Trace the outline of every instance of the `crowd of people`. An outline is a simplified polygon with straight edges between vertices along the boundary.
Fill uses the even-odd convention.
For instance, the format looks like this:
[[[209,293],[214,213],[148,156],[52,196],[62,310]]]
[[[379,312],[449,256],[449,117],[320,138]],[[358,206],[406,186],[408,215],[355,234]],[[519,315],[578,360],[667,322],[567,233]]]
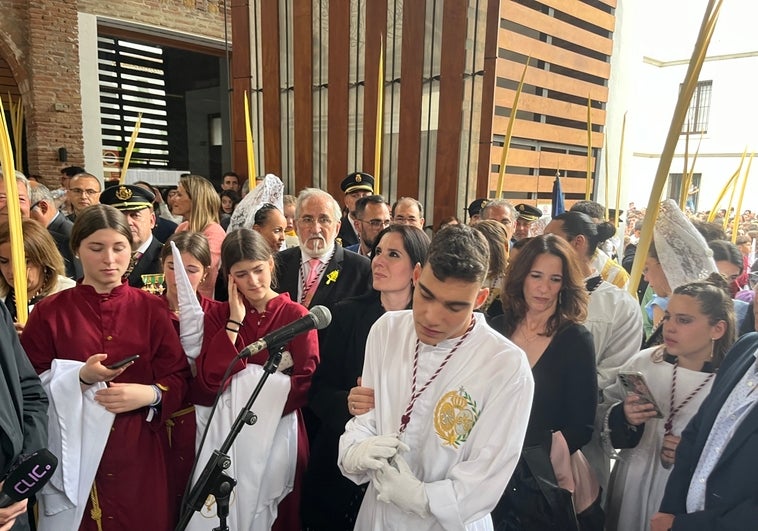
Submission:
[[[410,529],[633,531],[748,529],[758,516],[758,491],[752,478],[758,416],[754,409],[758,343],[751,278],[756,234],[748,212],[733,244],[722,220],[709,224],[667,200],[662,203],[636,295],[628,291],[643,217],[630,205],[625,228],[598,203],[584,200],[551,218],[530,204],[478,199],[467,208],[468,224],[453,216],[429,228],[419,199],[404,196],[392,204],[374,192],[374,176],[354,171],[341,182],[342,202],[314,187],[286,196],[282,182],[271,174],[248,185],[232,172],[223,175],[220,192],[207,178],[189,174],[162,190],[146,182],[108,186],[78,166],[61,171],[61,192],[17,174],[27,277],[25,298],[16,292],[5,187],[0,181],[0,369],[4,410],[0,417],[1,476],[22,456],[47,446],[60,464],[37,497],[0,508],[0,529],[169,530],[179,523],[198,531],[227,521],[231,529],[306,531]],[[237,483],[231,496],[210,497],[192,508],[188,495],[214,450],[221,446],[253,390],[261,392],[253,407],[257,421],[243,428],[229,453],[227,472]],[[260,339],[308,315],[317,305],[330,311],[330,325],[252,350]],[[29,321],[17,318],[18,298],[28,301]]]

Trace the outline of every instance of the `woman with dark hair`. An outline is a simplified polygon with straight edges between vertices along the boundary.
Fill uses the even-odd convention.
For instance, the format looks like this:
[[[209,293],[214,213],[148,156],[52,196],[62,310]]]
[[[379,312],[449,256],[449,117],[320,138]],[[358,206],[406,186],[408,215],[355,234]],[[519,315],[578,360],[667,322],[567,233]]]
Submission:
[[[365,490],[343,476],[337,466],[338,444],[346,422],[354,416],[365,412],[373,406],[373,390],[356,386],[362,373],[365,347],[369,331],[376,320],[387,311],[410,309],[413,291],[412,276],[415,266],[425,263],[430,240],[422,230],[410,225],[390,225],[378,234],[371,264],[373,288],[366,294],[340,302],[333,308],[333,318],[321,349],[322,361],[314,376],[309,398],[309,406],[322,423],[314,441],[310,460],[304,483],[302,514],[305,527],[312,530],[352,530]],[[348,409],[348,399],[358,404],[357,409]]]
[[[242,199],[239,194],[233,190],[229,189],[225,189],[219,193],[220,201],[220,208],[219,213],[220,223],[224,230],[227,230],[231,217],[236,207]]]
[[[222,267],[228,278],[229,302],[208,309],[206,313],[204,345],[197,361],[197,404],[210,405],[216,394],[226,384],[221,380],[229,365],[233,362],[230,392],[237,392],[235,386],[260,369],[269,358],[269,350],[264,350],[241,359],[235,359],[239,351],[267,334],[299,319],[309,312],[306,308],[292,301],[287,293],[277,294],[272,288],[274,273],[274,260],[271,248],[260,234],[250,229],[239,229],[232,232],[225,238],[221,249]],[[284,345],[285,352],[277,374],[270,377],[265,387],[280,389],[285,386],[284,392],[264,407],[258,406],[259,423],[292,421],[292,427],[296,426],[296,435],[292,440],[294,457],[262,479],[259,469],[258,480],[274,483],[289,465],[295,468],[293,491],[278,503],[278,515],[273,529],[299,529],[299,507],[302,476],[307,462],[308,440],[300,409],[306,405],[308,389],[319,358],[318,339],[315,329],[295,337]],[[235,514],[237,528],[246,529],[243,518],[266,518],[257,514],[241,514],[245,510],[255,511],[257,507],[252,503],[247,506],[239,503]],[[237,498],[244,501],[250,492],[240,485],[237,490]],[[258,456],[259,462],[268,463],[270,455]],[[271,452],[283,450],[275,444]],[[275,418],[264,416],[275,411]],[[246,390],[248,397],[252,390],[252,386]],[[277,508],[266,508],[269,514]]]
[[[594,266],[593,258],[599,243],[613,233],[614,227],[609,223],[598,223],[584,213],[569,210],[557,216],[545,227],[545,233],[557,235],[565,239],[575,252],[580,266],[588,296],[587,318],[583,324],[591,332],[595,348],[597,380],[600,394],[609,386],[615,384],[618,369],[638,352],[643,336],[642,316],[638,302],[625,291],[604,280]],[[603,448],[598,434],[594,432],[592,442],[583,448],[584,453],[597,473],[602,487],[606,489],[610,471],[610,461]],[[602,417],[603,410],[598,412],[598,419]]]
[[[538,488],[526,489],[538,472],[526,463],[524,455],[534,449],[550,448],[551,433],[561,432],[571,454],[591,441],[597,401],[597,379],[595,369],[595,353],[591,335],[582,324],[587,314],[588,297],[577,258],[567,242],[558,236],[550,234],[535,237],[522,248],[517,259],[509,264],[501,294],[504,314],[493,319],[492,326],[524,350],[530,363],[534,380],[534,398],[522,456],[516,471],[493,514],[495,529],[514,529],[525,530],[562,528],[558,516],[561,508],[550,504]],[[548,451],[539,454],[546,465],[551,468]]]
[[[74,286],[76,282],[64,276],[65,270],[62,257],[49,231],[36,221],[29,219],[22,219],[22,227],[27,276],[27,299],[30,309],[38,302],[49,295]],[[10,227],[8,223],[3,223],[0,227],[0,299],[4,302],[14,321],[16,321],[16,306],[13,269],[13,258],[11,253],[10,236]],[[23,325],[16,322],[16,328],[20,334],[23,329]]]
[[[713,258],[720,273],[726,278],[729,283],[730,296],[734,298],[739,290],[741,290],[747,283],[747,275],[744,275],[744,262],[743,257],[738,247],[729,241],[723,240],[714,240],[707,243],[713,254]]]
[[[66,488],[40,497],[40,528],[98,530],[113,521],[128,529],[168,529],[175,523],[168,497],[165,441],[160,427],[184,400],[190,370],[162,300],[128,285],[122,278],[130,261],[132,234],[122,212],[107,205],[93,205],[82,211],[73,225],[70,245],[82,263],[83,279],[75,287],[46,297],[35,306],[22,336],[22,344],[45,386],[51,401],[50,448],[60,459],[58,486],[65,478]],[[75,492],[70,506],[61,502]],[[140,357],[124,365],[119,364],[135,355]]]
[[[620,374],[637,373],[642,375],[656,406],[624,388],[620,380],[605,391],[606,414],[602,424],[606,446],[623,449],[612,473],[607,499],[608,531],[635,531],[648,528],[651,517],[659,509],[681,434],[710,391],[715,373],[735,339],[735,320],[727,284],[719,274],[713,274],[704,281],[681,285],[674,290],[669,300],[662,327],[664,344],[643,350],[630,359],[620,370]]]
[[[283,247],[285,239],[285,232],[287,225],[287,221],[283,213],[274,205],[270,203],[265,203],[255,212],[254,219],[253,230],[260,233],[264,238],[270,247],[273,254],[279,252]]]
[[[165,291],[162,295],[194,376],[196,372],[195,360],[200,352],[204,328],[204,315],[211,307],[223,304],[204,297],[197,292],[198,288],[207,275],[211,265],[211,254],[207,240],[202,233],[182,232],[171,236],[162,248],[160,257],[165,283]],[[194,406],[189,399],[166,422],[166,428],[169,450],[167,463],[170,493],[170,500],[177,512],[195,459],[196,426]],[[183,276],[194,300],[186,301],[179,293],[182,280]],[[178,262],[172,248],[172,244],[176,247],[181,263]]]

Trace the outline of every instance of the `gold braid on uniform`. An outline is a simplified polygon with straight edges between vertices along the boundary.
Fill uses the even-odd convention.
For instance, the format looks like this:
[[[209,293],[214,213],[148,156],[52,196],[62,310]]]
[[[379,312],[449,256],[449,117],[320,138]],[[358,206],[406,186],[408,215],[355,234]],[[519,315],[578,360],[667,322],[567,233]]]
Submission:
[[[99,531],[102,531],[102,511],[100,506],[95,481],[93,483],[90,494],[90,499],[92,503],[92,508],[90,512],[90,516],[95,522]]]
[[[195,410],[194,406],[191,406],[175,412],[165,421],[167,432],[168,442],[169,448],[172,448],[172,440],[173,428],[176,424],[174,420],[175,419],[186,414],[194,412]]]

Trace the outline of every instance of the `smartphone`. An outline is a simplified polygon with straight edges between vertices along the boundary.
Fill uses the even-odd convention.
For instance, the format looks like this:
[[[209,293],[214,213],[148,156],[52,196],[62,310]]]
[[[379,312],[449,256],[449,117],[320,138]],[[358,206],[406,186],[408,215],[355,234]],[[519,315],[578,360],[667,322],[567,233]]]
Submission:
[[[107,369],[112,370],[118,369],[126,365],[139,358],[139,355],[133,355],[114,363],[110,365],[105,366]]]
[[[627,394],[635,394],[639,396],[641,403],[648,403],[654,406],[656,413],[655,418],[664,418],[660,408],[655,401],[642,373],[638,372],[627,372],[623,371],[618,373],[618,376]]]

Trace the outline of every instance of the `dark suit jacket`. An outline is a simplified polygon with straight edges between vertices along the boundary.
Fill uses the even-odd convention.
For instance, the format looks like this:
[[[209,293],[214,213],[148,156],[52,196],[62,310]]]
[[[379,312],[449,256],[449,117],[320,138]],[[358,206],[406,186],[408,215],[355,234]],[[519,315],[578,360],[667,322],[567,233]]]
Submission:
[[[336,245],[334,255],[327,266],[309,306],[323,305],[330,309],[338,302],[347,298],[365,293],[369,290],[370,268],[370,261],[366,258]],[[277,285],[277,291],[281,293],[288,292],[293,301],[298,301],[299,280],[299,272],[301,261],[301,251],[299,247],[294,247],[277,253],[277,265],[276,269]],[[327,278],[334,271],[339,271],[336,281],[332,282]],[[324,335],[322,329],[320,336]]]
[[[350,220],[348,215],[344,215],[341,219],[341,223],[340,230],[337,236],[341,241],[342,247],[345,248],[354,245],[358,243],[358,238],[356,234],[355,229]]]
[[[708,478],[706,486],[705,510],[686,515],[686,499],[692,477],[717,415],[734,387],[748,370],[752,370],[756,363],[754,353],[758,345],[758,333],[750,333],[735,343],[718,372],[712,390],[682,434],[676,455],[675,466],[669,478],[660,510],[675,515],[672,531],[683,531],[755,529],[758,521],[758,482],[755,477],[758,466],[758,407],[754,407],[740,424]]]
[[[65,271],[65,276],[75,280],[82,277],[83,274],[79,260],[75,258],[70,246],[70,237],[73,225],[74,224],[60,213],[48,224],[47,228],[56,243],[56,245],[64,261]]]
[[[15,459],[24,454],[28,454],[47,446],[47,437],[48,419],[47,415],[48,399],[38,377],[20,343],[9,313],[4,305],[0,305],[0,477],[4,476]],[[18,518],[11,530],[15,531],[27,531],[30,527],[25,513]]]
[[[160,261],[160,255],[163,245],[160,241],[159,242],[154,236],[151,243],[130,274],[128,278],[128,282],[131,287],[142,288],[144,284],[141,277],[144,274],[157,274],[162,272],[162,265]]]
[[[174,222],[165,218],[160,217],[156,211],[156,224],[152,231],[154,238],[161,242],[166,242],[169,237],[175,232],[178,225]]]
[[[363,498],[361,487],[344,477],[337,466],[339,439],[344,431],[346,422],[352,418],[347,406],[347,396],[362,373],[367,336],[372,326],[384,312],[378,291],[370,290],[367,294],[338,303],[333,310],[333,318],[324,341],[320,346],[321,361],[314,374],[309,392],[309,406],[321,422],[321,426],[310,449],[310,458],[304,479],[301,500],[301,514],[304,524],[313,529],[339,530],[354,527],[346,522],[354,523],[361,503],[350,503]]]

